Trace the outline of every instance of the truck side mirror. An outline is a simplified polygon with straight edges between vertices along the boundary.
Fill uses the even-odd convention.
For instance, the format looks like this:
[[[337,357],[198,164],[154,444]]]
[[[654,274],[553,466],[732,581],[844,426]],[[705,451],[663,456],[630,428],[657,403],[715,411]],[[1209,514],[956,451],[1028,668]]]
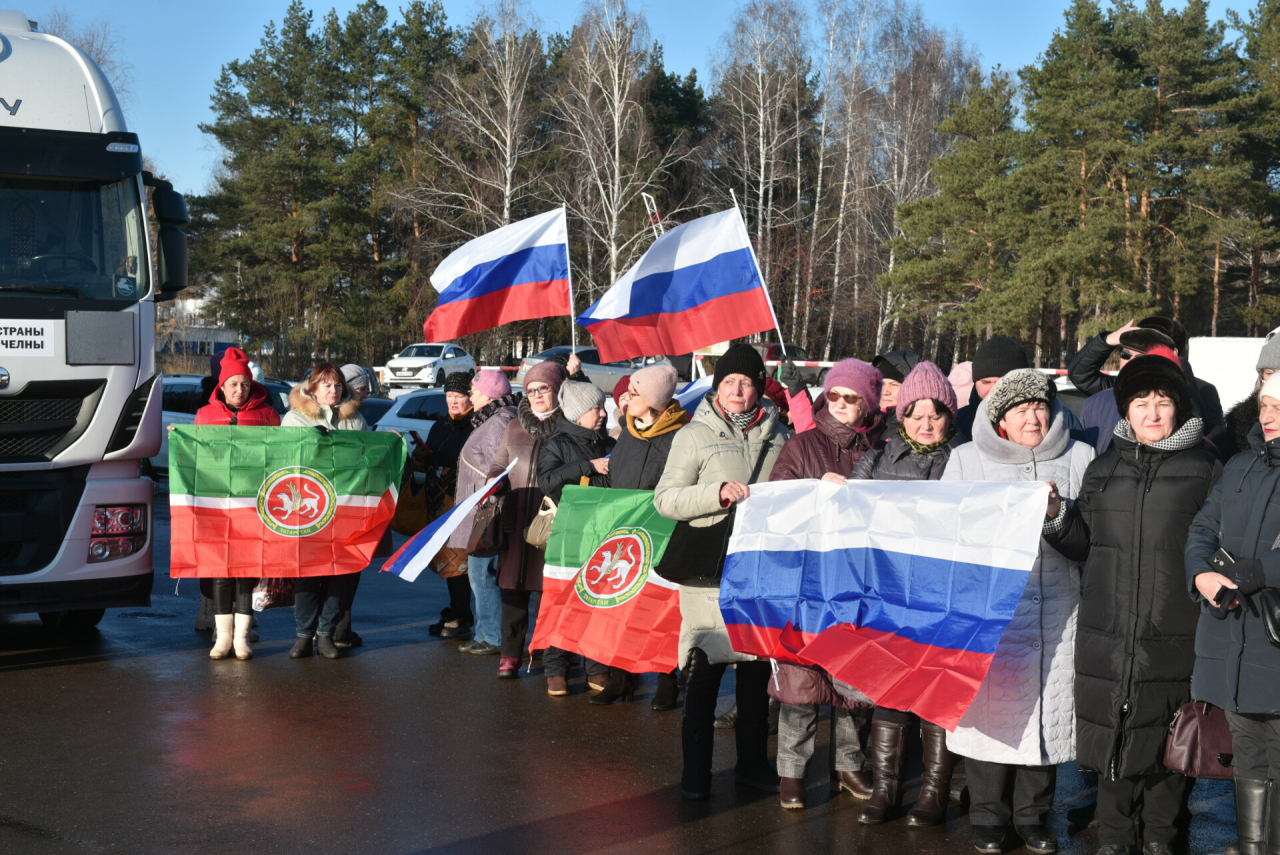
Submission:
[[[155,299],[161,301],[172,299],[187,286],[188,274],[188,258],[187,237],[182,228],[190,222],[184,197],[173,189],[172,184],[144,173],[144,183],[153,188],[152,205],[159,223],[158,244],[159,268],[157,272],[158,286]]]

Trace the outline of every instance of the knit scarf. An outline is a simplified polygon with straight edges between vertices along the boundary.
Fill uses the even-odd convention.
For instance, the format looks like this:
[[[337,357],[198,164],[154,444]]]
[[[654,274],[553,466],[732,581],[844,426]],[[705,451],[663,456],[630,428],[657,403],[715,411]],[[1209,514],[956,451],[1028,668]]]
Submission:
[[[714,400],[714,405],[719,413],[745,434],[755,424],[763,417],[763,411],[758,402],[752,410],[744,413],[736,414],[725,411],[718,400]]]
[[[678,401],[672,401],[665,411],[649,425],[643,426],[633,417],[627,416],[625,421],[629,431],[636,439],[650,440],[679,429],[689,422],[689,415],[683,410]]]
[[[473,428],[478,428],[499,410],[505,407],[518,405],[522,397],[520,393],[513,392],[501,398],[492,400],[471,416],[471,423]]]
[[[912,439],[907,435],[904,425],[899,424],[898,429],[899,436],[912,451],[919,454],[928,454],[940,448],[952,440],[955,435],[955,429],[954,425],[949,426],[947,434],[940,440],[931,444],[926,445],[918,442]]]

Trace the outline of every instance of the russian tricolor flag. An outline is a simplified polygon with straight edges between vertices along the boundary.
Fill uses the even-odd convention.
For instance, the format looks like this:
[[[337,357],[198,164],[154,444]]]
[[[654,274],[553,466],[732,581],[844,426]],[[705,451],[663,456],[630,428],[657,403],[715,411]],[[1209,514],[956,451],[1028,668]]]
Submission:
[[[439,295],[437,305],[424,324],[425,341],[446,341],[515,321],[572,314],[566,214],[564,207],[512,224],[468,242],[448,256],[429,278]]]
[[[629,269],[607,293],[578,318],[578,323],[591,332],[603,363],[656,354],[684,354],[705,346],[775,328],[774,315],[743,219],[737,207],[683,224],[658,238],[636,265]]]
[[[735,650],[773,659],[819,666],[886,707],[909,711],[952,731],[974,699],[1023,594],[1038,555],[1048,489],[1044,483],[850,481],[845,487],[809,480],[752,485],[750,497],[738,507],[721,585],[720,606]]]
[[[408,541],[384,563],[382,569],[395,574],[412,583],[429,564],[462,522],[481,501],[493,495],[517,461],[513,459],[508,467],[497,476],[491,479],[480,489],[429,524]]]

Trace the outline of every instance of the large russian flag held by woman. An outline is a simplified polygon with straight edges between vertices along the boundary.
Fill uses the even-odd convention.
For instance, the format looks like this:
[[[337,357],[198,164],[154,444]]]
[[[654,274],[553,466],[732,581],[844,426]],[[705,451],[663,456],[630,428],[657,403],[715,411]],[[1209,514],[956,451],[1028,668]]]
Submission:
[[[566,214],[563,207],[511,224],[468,242],[448,256],[432,274],[430,281],[439,294],[437,305],[424,324],[424,340],[445,341],[515,321],[572,314]]]
[[[811,480],[752,485],[750,498],[738,507],[722,580],[720,606],[735,649],[763,657],[818,666],[885,706],[911,712],[952,731],[971,704],[992,663],[996,649],[1017,608],[1039,608],[1020,601],[1038,554],[1049,487],[1042,483],[851,481],[843,487]]]
[[[591,333],[603,362],[609,362],[657,354],[684,354],[702,347],[775,328],[776,321],[743,219],[736,207],[683,224],[661,236],[629,271],[598,301],[580,315],[577,322]]]

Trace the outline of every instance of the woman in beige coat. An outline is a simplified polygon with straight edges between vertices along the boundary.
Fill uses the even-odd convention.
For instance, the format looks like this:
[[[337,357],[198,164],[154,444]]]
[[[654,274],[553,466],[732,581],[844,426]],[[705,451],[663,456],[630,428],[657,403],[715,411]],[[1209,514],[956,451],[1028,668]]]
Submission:
[[[717,360],[713,391],[687,427],[677,433],[655,495],[655,507],[666,518],[687,522],[691,528],[707,528],[725,520],[731,505],[748,497],[751,483],[767,481],[788,434],[772,405],[761,406],[766,367],[757,352],[747,345],[736,345]],[[689,554],[689,560],[703,566],[686,568],[689,578],[680,584],[681,615],[680,659],[687,679],[682,728],[683,757],[682,792],[686,798],[700,800],[710,796],[715,710],[720,683],[729,663],[737,663],[736,690],[739,715],[735,731],[737,746],[737,782],[777,793],[780,781],[767,756],[769,664],[733,650],[719,606],[719,563],[723,559],[726,542],[716,542],[707,554]]]

